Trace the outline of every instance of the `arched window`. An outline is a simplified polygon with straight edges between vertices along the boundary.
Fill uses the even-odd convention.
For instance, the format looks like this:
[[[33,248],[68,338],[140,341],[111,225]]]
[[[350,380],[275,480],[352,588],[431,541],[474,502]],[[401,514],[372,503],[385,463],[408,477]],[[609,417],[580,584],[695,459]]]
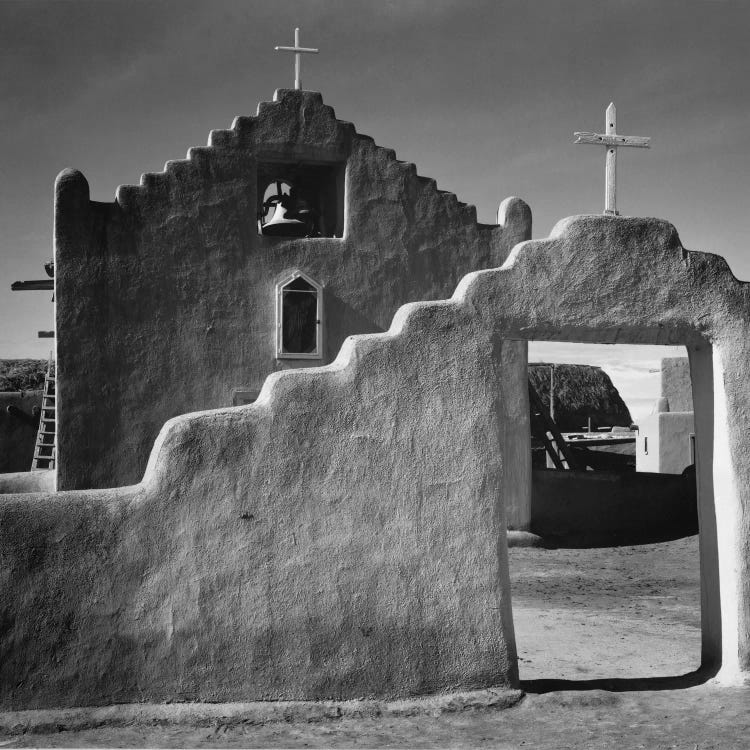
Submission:
[[[303,359],[321,359],[323,355],[322,286],[300,271],[295,271],[276,285],[276,358]]]

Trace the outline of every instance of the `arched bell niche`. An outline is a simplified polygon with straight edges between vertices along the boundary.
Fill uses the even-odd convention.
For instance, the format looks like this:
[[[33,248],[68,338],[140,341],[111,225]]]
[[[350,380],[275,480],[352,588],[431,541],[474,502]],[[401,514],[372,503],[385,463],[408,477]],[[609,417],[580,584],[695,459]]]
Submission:
[[[258,166],[257,194],[258,198],[257,215],[258,233],[267,237],[343,237],[343,225],[344,169],[342,164],[321,164],[262,161]]]
[[[299,270],[295,270],[276,284],[276,357],[280,359],[323,359],[323,286]]]

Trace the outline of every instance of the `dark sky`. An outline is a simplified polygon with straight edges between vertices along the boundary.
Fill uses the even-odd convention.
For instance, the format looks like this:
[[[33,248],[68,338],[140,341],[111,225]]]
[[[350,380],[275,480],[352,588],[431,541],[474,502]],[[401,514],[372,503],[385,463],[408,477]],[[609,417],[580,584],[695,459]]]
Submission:
[[[744,226],[750,192],[750,2],[736,0],[526,0],[522,2],[427,0],[383,2],[305,0],[237,1],[0,0],[0,357],[46,356],[51,342],[35,338],[37,330],[53,328],[49,293],[10,293],[12,280],[43,277],[42,263],[52,255],[52,184],[60,169],[73,166],[87,175],[94,200],[111,201],[118,184],[138,183],[141,173],[161,170],[166,160],[184,157],[188,147],[205,144],[209,129],[228,127],[236,114],[254,114],[258,101],[271,99],[275,89],[293,85],[293,61],[272,47],[291,44],[295,24],[301,27],[301,44],[321,48],[321,54],[303,58],[302,87],[320,91],[339,116],[371,136],[466,201],[477,205],[480,220],[493,221],[498,203],[508,195],[520,195],[533,207],[536,237],[546,236],[557,220],[569,215],[602,211],[604,160],[602,149],[572,144],[574,130],[602,130],[607,103],[617,103],[619,133],[652,136],[652,150],[624,149],[618,158],[618,206],[623,214],[663,217],[675,223],[686,247],[725,254],[737,277],[750,278]]]

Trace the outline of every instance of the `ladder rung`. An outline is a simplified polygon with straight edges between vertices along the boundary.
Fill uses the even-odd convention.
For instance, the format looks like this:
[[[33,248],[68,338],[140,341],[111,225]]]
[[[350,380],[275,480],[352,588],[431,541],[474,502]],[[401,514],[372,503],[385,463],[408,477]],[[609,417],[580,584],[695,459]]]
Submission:
[[[50,374],[52,365],[50,360],[45,378],[37,437],[31,466],[32,470],[54,469],[56,461],[56,380],[55,374]]]

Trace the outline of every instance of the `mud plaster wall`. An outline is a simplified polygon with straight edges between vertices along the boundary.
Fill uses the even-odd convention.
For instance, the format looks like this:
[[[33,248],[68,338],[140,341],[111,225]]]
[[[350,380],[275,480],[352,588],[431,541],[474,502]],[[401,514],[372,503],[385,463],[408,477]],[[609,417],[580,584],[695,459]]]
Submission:
[[[661,397],[668,399],[669,411],[674,412],[693,412],[693,403],[689,361],[685,356],[676,358],[662,358],[661,363]]]
[[[586,472],[534,469],[533,474],[532,513],[530,530],[546,539],[575,546],[641,544],[697,533],[696,487],[694,475],[678,476],[653,473],[629,473],[604,471]]]
[[[518,684],[511,615],[503,498],[524,485],[514,463],[504,458],[504,443],[528,429],[528,406],[518,407],[518,393],[525,393],[525,350],[500,339],[480,323],[473,306],[440,301],[401,309],[389,333],[348,338],[337,360],[327,367],[272,374],[255,405],[178,417],[165,425],[153,449],[143,484],[131,488],[0,497],[0,705],[10,708],[92,704],[128,701],[301,699],[402,696],[492,685],[502,688]]]
[[[11,494],[45,492],[54,492],[56,488],[56,474],[54,470],[39,470],[18,472],[4,473],[0,474],[0,495],[5,494]]]
[[[472,273],[460,283],[455,296],[469,295],[484,301],[478,313],[509,338],[605,343],[685,344],[690,360],[696,428],[696,461],[700,533],[703,664],[721,668],[719,679],[729,682],[741,682],[750,670],[750,488],[750,389],[746,383],[750,364],[750,285],[735,278],[721,256],[685,250],[673,225],[659,220],[593,216],[569,218],[557,224],[549,239],[518,244],[501,269]]]
[[[654,413],[640,421],[636,449],[636,471],[641,472],[656,472],[670,474],[680,474],[694,462],[693,449],[691,436],[695,434],[694,412],[669,412]]]
[[[29,471],[33,456],[37,429],[7,412],[7,406],[17,407],[30,416],[34,407],[41,407],[41,391],[27,391],[25,392],[6,392],[0,393],[0,473]]]
[[[695,400],[704,665],[721,667],[720,680],[741,683],[750,671],[750,602],[748,504],[750,497],[750,396],[746,381],[750,353],[748,284],[737,282],[721,257],[684,250],[673,226],[655,219],[579,217],[560,222],[549,239],[520,244],[502,267],[465,276],[450,301],[412,304],[398,310],[389,333],[351,337],[334,363],[324,368],[275,373],[254,405],[178,417],[166,424],[154,446],[144,482],[132,488],[0,497],[0,695],[7,708],[169,698],[248,701],[253,698],[394,695],[490,684],[511,685],[517,680],[505,540],[505,500],[531,479],[519,476],[507,446],[528,439],[526,383],[517,379],[519,348],[504,343],[508,338],[687,345]]]
[[[56,185],[55,232],[58,419],[58,488],[113,487],[140,481],[153,440],[166,419],[191,411],[232,405],[233,389],[257,390],[273,370],[312,364],[275,359],[275,284],[285,272],[299,268],[324,286],[326,355],[320,364],[332,361],[348,334],[385,330],[398,306],[406,301],[447,297],[466,271],[500,265],[516,242],[530,238],[531,212],[517,198],[502,205],[501,226],[478,225],[474,207],[460,203],[454,195],[438,190],[434,180],[418,176],[414,165],[398,161],[392,150],[381,147],[335,116],[317,93],[279,90],[272,102],[261,103],[256,117],[237,117],[230,130],[211,131],[208,147],[190,149],[187,160],[167,162],[163,173],[144,175],[140,186],[120,186],[114,203],[90,202],[88,184],[79,172],[63,171]],[[257,165],[266,161],[307,161],[345,167],[345,238],[285,239],[258,236],[256,221]]]

